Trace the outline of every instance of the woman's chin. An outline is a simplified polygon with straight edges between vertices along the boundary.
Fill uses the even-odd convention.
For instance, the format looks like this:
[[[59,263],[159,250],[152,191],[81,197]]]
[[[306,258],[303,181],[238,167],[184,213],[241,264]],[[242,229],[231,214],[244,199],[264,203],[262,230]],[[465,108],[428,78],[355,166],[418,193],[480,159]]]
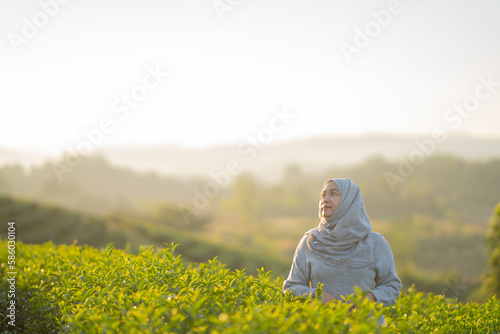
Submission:
[[[331,217],[333,214],[334,213],[324,213],[320,216],[324,219],[327,219]]]

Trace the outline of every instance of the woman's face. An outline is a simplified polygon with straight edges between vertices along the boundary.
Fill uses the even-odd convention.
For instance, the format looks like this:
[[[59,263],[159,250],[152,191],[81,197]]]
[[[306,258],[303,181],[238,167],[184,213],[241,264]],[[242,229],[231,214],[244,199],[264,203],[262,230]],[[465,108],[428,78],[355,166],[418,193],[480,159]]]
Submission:
[[[329,181],[323,188],[320,196],[319,207],[320,216],[323,218],[327,218],[331,217],[337,208],[340,202],[341,198],[341,194],[335,182]]]

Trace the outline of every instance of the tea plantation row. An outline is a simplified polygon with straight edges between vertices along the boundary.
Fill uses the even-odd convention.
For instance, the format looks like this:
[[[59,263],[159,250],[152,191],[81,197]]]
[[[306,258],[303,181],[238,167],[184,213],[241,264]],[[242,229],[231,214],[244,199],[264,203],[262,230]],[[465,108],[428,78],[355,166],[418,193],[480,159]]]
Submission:
[[[36,246],[17,242],[15,250],[15,285],[11,286],[13,280],[7,281],[12,270],[8,265],[8,244],[4,239],[0,244],[0,252],[2,280],[0,286],[0,332],[5,333],[238,333],[470,333],[500,333],[500,304],[494,297],[484,304],[461,304],[442,296],[419,293],[410,288],[403,292],[395,306],[383,309],[360,296],[351,296],[345,301],[322,305],[319,300],[296,297],[282,292],[282,279],[271,280],[268,272],[261,269],[256,276],[247,275],[244,271],[230,270],[216,259],[196,265],[186,265],[179,256],[174,256],[174,245],[158,250],[143,247],[137,256],[111,247],[102,250],[89,247],[45,244]],[[377,327],[376,320],[383,311],[388,323],[386,328]],[[12,313],[11,300],[15,300],[15,309]]]

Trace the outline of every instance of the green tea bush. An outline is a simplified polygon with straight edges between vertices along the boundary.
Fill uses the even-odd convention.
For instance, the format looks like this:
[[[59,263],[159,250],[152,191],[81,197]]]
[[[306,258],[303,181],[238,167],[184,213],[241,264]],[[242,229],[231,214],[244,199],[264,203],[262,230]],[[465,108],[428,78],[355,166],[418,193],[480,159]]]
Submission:
[[[217,258],[204,263],[186,265],[174,252],[175,244],[159,250],[143,247],[137,256],[111,247],[100,249],[71,245],[54,246],[50,243],[35,245],[17,243],[16,313],[15,328],[7,323],[7,283],[3,279],[0,288],[0,332],[5,333],[237,333],[495,333],[500,332],[500,306],[495,297],[483,304],[461,304],[438,295],[424,294],[410,289],[404,292],[394,306],[383,309],[364,298],[361,291],[343,301],[321,305],[319,292],[315,300],[282,293],[282,279],[271,279],[270,272],[260,268],[255,276],[247,275],[245,270],[229,270]],[[7,244],[3,241],[0,245],[1,273],[7,277]],[[389,326],[381,329],[376,323],[383,312]]]

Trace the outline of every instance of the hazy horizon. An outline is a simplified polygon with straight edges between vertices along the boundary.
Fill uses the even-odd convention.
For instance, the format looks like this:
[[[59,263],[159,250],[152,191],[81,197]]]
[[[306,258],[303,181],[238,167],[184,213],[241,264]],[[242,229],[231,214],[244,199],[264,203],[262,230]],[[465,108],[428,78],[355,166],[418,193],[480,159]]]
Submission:
[[[467,161],[484,162],[500,159],[500,137],[483,137],[462,135],[454,135],[439,143],[434,141],[428,136],[420,136],[385,134],[330,136],[320,136],[289,140],[276,141],[268,145],[254,146],[260,144],[249,141],[200,148],[184,147],[173,144],[139,145],[119,145],[108,147],[102,147],[88,155],[79,155],[76,151],[62,152],[58,155],[48,155],[38,151],[10,151],[0,146],[0,166],[21,165],[27,172],[50,163],[53,170],[52,177],[56,178],[61,173],[66,174],[62,168],[74,166],[78,167],[82,158],[103,157],[108,164],[120,169],[129,169],[139,173],[157,173],[162,176],[187,178],[198,177],[205,178],[212,173],[225,170],[228,163],[235,160],[241,168],[241,172],[250,173],[261,179],[269,181],[277,180],[288,167],[295,166],[307,173],[318,173],[334,167],[352,167],[364,165],[369,159],[377,157],[389,162],[414,159],[416,153],[426,159],[436,154],[443,154]]]
[[[117,143],[103,144],[91,151],[89,155],[98,154],[103,151],[129,149],[156,148],[167,148],[178,149],[188,151],[199,151],[217,149],[227,147],[234,147],[240,144],[249,138],[242,137],[239,141],[231,141],[220,143],[214,143],[194,145],[172,141],[168,141],[153,143]],[[389,138],[411,140],[419,138],[422,139],[431,137],[431,133],[409,133],[387,132],[368,132],[370,133],[352,134],[322,134],[305,136],[290,138],[275,138],[268,146],[284,145],[296,142],[306,141],[335,138],[351,139],[355,140],[367,138]],[[16,147],[12,145],[1,143],[0,150],[26,154],[34,154],[51,158],[57,158],[69,152],[63,148],[57,151],[48,149],[44,150],[43,148]],[[479,140],[500,140],[500,132],[497,134],[481,134],[466,132],[458,132],[454,133],[448,133],[449,138],[469,138]],[[83,156],[87,154],[80,154]]]

